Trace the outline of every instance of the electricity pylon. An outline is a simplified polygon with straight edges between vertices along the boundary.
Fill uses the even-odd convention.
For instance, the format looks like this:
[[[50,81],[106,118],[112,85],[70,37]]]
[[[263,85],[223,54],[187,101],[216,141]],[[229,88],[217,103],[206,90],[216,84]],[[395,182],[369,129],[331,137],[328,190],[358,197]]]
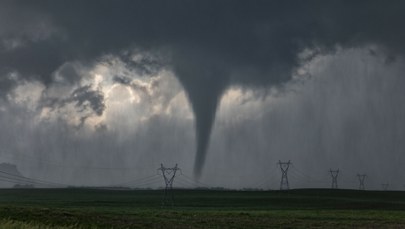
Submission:
[[[329,171],[331,175],[332,181],[332,183],[331,188],[333,189],[337,189],[338,187],[338,185],[337,180],[339,172],[339,169],[335,170],[330,169],[330,171]]]
[[[365,174],[357,174],[357,176],[359,180],[359,190],[365,190],[364,181],[367,175]]]
[[[279,161],[278,164],[282,173],[280,184],[280,190],[289,190],[289,183],[287,174],[289,167],[292,163],[291,164],[290,160],[287,162],[283,162]]]
[[[172,191],[173,186],[173,182],[176,175],[176,173],[179,169],[181,171],[177,164],[172,168],[165,168],[161,162],[161,167],[157,169],[159,170],[157,171],[161,171],[165,184],[164,196],[162,202],[162,206],[167,205],[169,201],[168,197],[168,193],[170,190],[171,196],[170,201],[172,206],[173,204],[174,206],[174,202],[173,189]]]
[[[387,183],[383,183],[385,184],[380,184],[382,185],[382,189],[385,191],[389,190],[388,189],[389,184]]]

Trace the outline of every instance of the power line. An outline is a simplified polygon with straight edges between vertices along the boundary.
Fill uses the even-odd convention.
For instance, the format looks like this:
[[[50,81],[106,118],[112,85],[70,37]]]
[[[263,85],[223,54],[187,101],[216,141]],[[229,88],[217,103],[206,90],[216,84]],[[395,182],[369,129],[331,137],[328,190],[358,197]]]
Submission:
[[[155,174],[150,176],[139,178],[137,178],[123,182],[114,184],[110,186],[119,186],[132,184],[138,182],[145,182],[143,181],[153,178],[157,177],[156,178],[160,177],[158,176],[160,175]]]
[[[37,184],[37,183],[24,180],[22,180],[14,178],[7,177],[0,175],[1,181],[10,182],[10,183],[19,184]]]
[[[178,177],[177,182],[178,182],[186,186],[186,187],[197,188],[200,186],[195,183],[189,181],[185,179],[182,179],[182,177]]]
[[[299,169],[293,164],[291,164],[292,167],[291,172],[294,173],[295,173],[300,176],[304,179],[306,179],[311,182],[320,183],[325,183],[327,182],[323,179],[319,178],[313,178],[312,176],[308,175],[304,172]]]
[[[274,186],[277,181],[276,179],[277,174],[275,173],[277,169],[277,167],[271,167],[273,168],[269,170],[268,173],[264,174],[262,174],[262,177],[257,181],[250,185],[250,187],[260,187],[265,184],[267,183],[270,190],[272,186]],[[270,173],[270,177],[269,175]]]
[[[290,171],[291,173],[289,174],[293,175],[297,175],[299,179],[303,179],[310,183],[330,183],[326,181],[327,180],[317,178],[317,179],[307,175],[299,172],[296,170],[295,169],[294,165]]]
[[[158,176],[157,178],[142,182],[143,183],[139,183],[133,186],[136,188],[137,187],[147,186],[148,185],[160,183],[159,178]]]
[[[35,182],[35,183],[44,185],[53,186],[68,186],[68,185],[52,182],[47,181],[33,178],[29,178],[19,175],[15,174],[0,170],[1,175],[2,174],[5,174],[9,176],[16,177],[18,179],[25,181]]]
[[[48,160],[40,159],[37,158],[26,154],[17,153],[13,153],[14,155],[17,154],[25,159],[30,161],[34,161],[40,163],[40,164],[44,164],[56,167],[69,168],[81,169],[88,170],[136,170],[140,168],[138,167],[112,167],[92,166],[85,166],[70,164],[71,165],[66,165],[56,162]],[[11,156],[7,151],[6,153],[10,156]],[[4,152],[4,151],[2,152],[3,154]],[[5,156],[4,154],[2,155]]]
[[[48,186],[55,187],[54,185],[50,185],[46,183],[39,182],[33,181],[27,178],[28,179],[23,179],[19,178],[6,176],[2,175],[0,175],[1,178],[10,180],[16,182],[14,183],[23,184],[33,184],[43,186]]]
[[[210,187],[210,185],[203,183],[188,176],[182,173],[180,174],[183,178],[184,177],[192,182],[193,182],[197,185],[199,185],[203,187],[208,188]]]
[[[21,184],[23,183],[18,181],[5,177],[1,177],[0,175],[0,181],[11,183],[16,184]]]

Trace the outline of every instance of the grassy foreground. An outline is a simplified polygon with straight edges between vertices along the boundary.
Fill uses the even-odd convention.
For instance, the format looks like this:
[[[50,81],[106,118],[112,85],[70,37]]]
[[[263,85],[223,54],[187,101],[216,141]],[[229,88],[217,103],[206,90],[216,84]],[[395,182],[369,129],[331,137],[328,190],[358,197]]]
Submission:
[[[293,190],[285,192],[273,191],[264,192],[175,190],[175,206],[161,208],[162,191],[139,191],[76,189],[2,189],[0,193],[0,228],[354,228],[405,228],[405,192],[389,192],[315,189],[299,190]]]

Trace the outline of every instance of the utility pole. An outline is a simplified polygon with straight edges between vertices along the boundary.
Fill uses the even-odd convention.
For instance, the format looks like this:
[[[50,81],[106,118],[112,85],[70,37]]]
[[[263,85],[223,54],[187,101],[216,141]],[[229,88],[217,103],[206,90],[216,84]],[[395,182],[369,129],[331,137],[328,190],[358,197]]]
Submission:
[[[289,161],[287,162],[283,162],[279,161],[278,164],[282,173],[280,184],[280,190],[289,190],[289,185],[287,173],[290,165],[292,164],[289,159]]]
[[[389,190],[388,189],[389,184],[387,183],[383,183],[385,184],[381,184],[383,190],[385,191]]]
[[[367,175],[365,174],[357,174],[357,176],[359,180],[359,190],[365,190],[364,181]]]
[[[163,206],[167,204],[169,202],[168,195],[169,190],[171,194],[171,196],[170,200],[172,206],[174,205],[174,201],[173,190],[172,191],[173,186],[173,182],[176,175],[176,173],[179,169],[181,171],[177,164],[176,163],[175,167],[169,168],[164,167],[162,163],[161,162],[161,167],[157,169],[159,170],[157,171],[161,171],[163,179],[164,179],[165,183],[164,198],[163,196],[162,204]]]
[[[330,171],[329,171],[331,175],[332,181],[332,183],[331,188],[333,189],[337,189],[338,187],[338,185],[337,180],[339,172],[339,169],[335,170],[330,169]]]

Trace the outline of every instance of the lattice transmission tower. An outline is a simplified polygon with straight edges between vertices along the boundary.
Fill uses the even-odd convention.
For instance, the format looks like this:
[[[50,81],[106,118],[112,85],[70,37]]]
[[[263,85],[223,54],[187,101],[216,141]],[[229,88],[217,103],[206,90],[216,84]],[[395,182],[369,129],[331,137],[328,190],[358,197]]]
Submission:
[[[281,172],[282,174],[280,184],[280,190],[288,190],[290,189],[289,185],[288,176],[288,171],[289,167],[292,163],[291,164],[290,160],[287,162],[283,162],[279,161],[278,164],[280,167]]]
[[[389,184],[387,183],[383,183],[385,184],[381,184],[383,190],[386,191],[388,190]]]
[[[329,171],[331,175],[332,181],[332,183],[331,188],[333,189],[337,189],[338,187],[338,183],[337,181],[339,180],[337,180],[339,172],[339,169],[335,170],[330,169]]]
[[[359,180],[359,190],[365,190],[364,182],[367,175],[365,174],[357,174],[357,176]]]
[[[169,168],[164,167],[162,163],[160,168],[157,170],[161,172],[161,173],[165,183],[164,198],[163,196],[162,204],[163,206],[169,204],[174,205],[174,201],[173,186],[174,179],[176,175],[177,171],[181,171],[180,167],[179,169],[177,164],[176,163],[175,167]],[[168,197],[169,193],[170,191],[170,198]]]

